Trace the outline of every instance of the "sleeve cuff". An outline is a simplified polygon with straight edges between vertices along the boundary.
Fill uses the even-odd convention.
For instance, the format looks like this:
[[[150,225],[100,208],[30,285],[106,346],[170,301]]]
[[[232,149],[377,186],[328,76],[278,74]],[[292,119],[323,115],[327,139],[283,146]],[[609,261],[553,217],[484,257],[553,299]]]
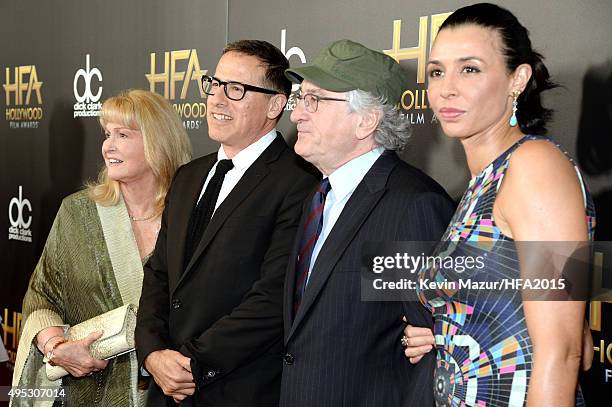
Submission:
[[[195,384],[198,390],[218,380],[222,376],[222,372],[220,368],[208,365],[205,365],[199,362],[192,351],[191,352],[188,345],[182,345],[179,352],[190,358],[190,363]]]

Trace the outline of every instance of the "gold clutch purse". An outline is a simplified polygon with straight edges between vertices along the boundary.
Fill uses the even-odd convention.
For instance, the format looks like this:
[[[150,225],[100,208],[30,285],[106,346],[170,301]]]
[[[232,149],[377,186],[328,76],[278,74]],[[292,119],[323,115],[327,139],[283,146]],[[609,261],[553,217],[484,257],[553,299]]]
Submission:
[[[66,340],[79,340],[84,338],[91,333],[95,331],[103,330],[104,332],[100,338],[90,345],[90,352],[92,356],[97,359],[110,359],[129,352],[135,350],[135,332],[137,305],[129,304],[107,312],[68,328],[65,334]],[[52,366],[46,363],[46,372],[48,379],[54,381],[68,374],[66,370],[59,366]]]

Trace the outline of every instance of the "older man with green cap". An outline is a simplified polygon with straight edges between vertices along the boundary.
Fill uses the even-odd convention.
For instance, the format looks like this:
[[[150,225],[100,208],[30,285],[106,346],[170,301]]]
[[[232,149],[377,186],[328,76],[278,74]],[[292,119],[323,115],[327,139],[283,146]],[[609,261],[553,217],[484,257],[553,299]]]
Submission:
[[[424,173],[399,159],[397,152],[405,146],[410,134],[409,124],[400,114],[399,103],[407,81],[398,63],[387,55],[348,40],[339,40],[326,47],[310,65],[286,70],[286,76],[300,86],[296,107],[290,118],[297,125],[298,137],[295,147],[296,152],[323,172],[323,180],[306,203],[287,273],[284,310],[285,353],[281,392],[281,407],[340,406],[433,406],[432,383],[434,357],[430,353],[418,365],[412,365],[404,358],[400,340],[404,328],[403,315],[413,325],[431,327],[432,318],[419,303],[361,301],[360,271],[363,245],[369,241],[438,241],[452,216],[454,205],[442,187]]]

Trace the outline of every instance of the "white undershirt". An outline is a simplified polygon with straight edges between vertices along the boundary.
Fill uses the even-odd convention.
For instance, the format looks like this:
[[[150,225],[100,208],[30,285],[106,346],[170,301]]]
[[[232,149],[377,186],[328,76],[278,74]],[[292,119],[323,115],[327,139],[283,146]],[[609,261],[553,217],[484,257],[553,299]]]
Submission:
[[[259,157],[275,139],[278,136],[275,128],[257,141],[239,152],[232,159],[234,167],[228,171],[224,178],[215,206],[215,211],[219,206],[231,192],[240,180],[246,171]],[[209,182],[216,170],[217,165],[220,160],[228,158],[222,146],[218,149],[217,157],[217,161],[209,172],[197,202],[199,202]]]

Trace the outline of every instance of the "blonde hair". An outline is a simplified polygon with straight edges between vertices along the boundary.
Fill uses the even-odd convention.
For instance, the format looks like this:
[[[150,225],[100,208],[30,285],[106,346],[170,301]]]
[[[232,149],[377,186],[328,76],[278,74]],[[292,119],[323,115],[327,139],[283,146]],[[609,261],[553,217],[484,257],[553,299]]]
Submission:
[[[106,100],[102,106],[99,121],[103,129],[109,123],[117,123],[134,130],[138,130],[142,133],[145,159],[155,176],[158,184],[158,191],[156,197],[156,207],[161,210],[164,206],[164,200],[174,174],[178,167],[190,161],[192,154],[190,141],[177,113],[167,100],[153,92],[142,90],[127,90]],[[106,165],[99,172],[97,183],[90,183],[86,185],[90,196],[95,202],[105,206],[114,205],[119,201],[120,191],[119,182],[108,178]]]

